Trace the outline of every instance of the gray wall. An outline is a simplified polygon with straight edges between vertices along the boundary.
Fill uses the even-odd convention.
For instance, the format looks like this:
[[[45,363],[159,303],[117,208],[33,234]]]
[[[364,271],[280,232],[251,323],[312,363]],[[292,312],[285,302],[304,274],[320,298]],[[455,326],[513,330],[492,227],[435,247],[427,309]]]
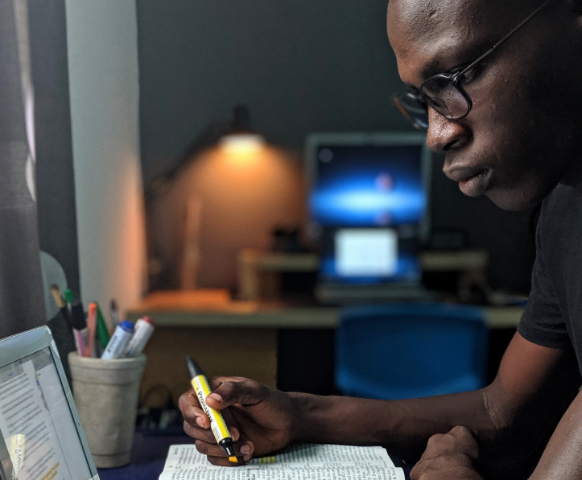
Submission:
[[[162,171],[209,122],[226,117],[235,104],[242,102],[250,106],[253,125],[273,143],[300,149],[306,134],[313,131],[378,130],[409,128],[390,107],[389,94],[400,86],[395,70],[395,61],[385,35],[386,0],[339,1],[335,0],[177,0],[166,2],[139,0],[137,4],[141,99],[142,158],[146,183]]]
[[[386,39],[385,26],[386,0],[174,0],[163,2],[156,0],[138,0],[137,5],[140,82],[141,152],[145,184],[172,167],[190,142],[211,122],[226,117],[234,105],[241,102],[250,106],[253,124],[273,144],[300,150],[307,133],[315,131],[365,131],[404,130],[410,128],[390,103],[390,93],[401,88],[394,56]],[[455,185],[440,174],[440,165],[435,165],[433,196],[433,226],[457,228],[467,231],[470,246],[490,248],[492,257],[490,280],[494,287],[528,288],[533,249],[527,229],[529,211],[517,214],[501,211],[484,198],[475,200],[464,197]]]

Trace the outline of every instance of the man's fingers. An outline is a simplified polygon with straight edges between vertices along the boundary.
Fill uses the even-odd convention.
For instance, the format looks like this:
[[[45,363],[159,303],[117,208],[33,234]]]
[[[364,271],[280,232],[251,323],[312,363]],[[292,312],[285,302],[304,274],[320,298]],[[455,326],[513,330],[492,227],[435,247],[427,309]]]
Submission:
[[[241,433],[239,440],[235,445],[235,450],[243,456],[245,462],[247,462],[252,458],[255,448],[253,442],[248,439],[244,433]]]
[[[197,450],[202,454],[206,455],[211,463],[215,465],[221,465],[236,466],[237,464],[229,461],[225,453],[219,445],[215,442],[208,442],[197,440],[195,443]],[[240,461],[246,463],[252,458],[252,453],[254,450],[254,446],[251,442],[247,442],[243,444],[237,443],[235,445],[235,454]]]
[[[234,404],[241,404],[247,406],[255,405],[263,401],[269,396],[270,390],[266,386],[254,381],[240,377],[220,377],[213,380],[212,384],[214,388],[211,394],[207,396],[206,401],[209,407],[219,410],[230,406]]]
[[[473,458],[477,458],[479,454],[479,448],[478,443],[473,432],[466,427],[462,426],[456,426],[448,433],[453,437],[455,441],[456,446],[461,448],[466,454]]]
[[[427,447],[423,455],[424,458],[436,458],[451,452],[465,455],[469,458],[476,459],[479,454],[479,448],[476,440],[471,430],[463,426],[454,426],[448,433],[431,435],[427,443]]]
[[[212,442],[216,443],[215,437],[210,429],[205,429],[195,426],[194,426],[189,423],[185,421],[183,427],[186,434],[195,439],[200,440],[207,442]]]
[[[193,389],[181,395],[179,402],[179,406],[185,422],[193,426],[197,426],[201,428],[208,429],[210,426],[210,421],[208,417],[200,407],[198,400]]]
[[[201,440],[196,440],[195,444],[198,451],[202,454],[207,456],[224,457],[226,458],[226,454],[222,449],[216,442],[215,440],[209,442]]]

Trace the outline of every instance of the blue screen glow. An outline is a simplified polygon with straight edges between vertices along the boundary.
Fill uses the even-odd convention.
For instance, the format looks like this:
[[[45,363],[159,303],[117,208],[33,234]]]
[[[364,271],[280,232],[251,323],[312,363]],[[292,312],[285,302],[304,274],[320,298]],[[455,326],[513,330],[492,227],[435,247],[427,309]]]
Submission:
[[[324,149],[328,153],[324,161],[319,160],[317,179],[310,196],[310,207],[313,219],[323,226],[394,226],[403,224],[420,222],[425,212],[427,199],[422,182],[421,170],[421,146],[392,146],[390,147],[337,147]]]

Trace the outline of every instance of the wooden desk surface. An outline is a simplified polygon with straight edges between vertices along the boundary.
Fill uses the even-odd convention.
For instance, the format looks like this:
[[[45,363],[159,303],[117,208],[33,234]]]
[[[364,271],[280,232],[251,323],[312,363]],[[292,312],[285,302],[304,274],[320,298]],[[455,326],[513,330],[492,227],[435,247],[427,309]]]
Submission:
[[[160,291],[150,293],[141,304],[127,311],[128,318],[133,321],[142,316],[147,315],[153,318],[157,326],[164,327],[212,327],[309,329],[310,328],[335,328],[339,320],[340,307],[310,306],[291,306],[272,303],[268,304],[254,301],[239,301],[231,300],[226,290],[202,290],[198,291]],[[523,311],[523,307],[513,306],[505,307],[486,307],[488,325],[492,328],[511,328],[517,326]]]

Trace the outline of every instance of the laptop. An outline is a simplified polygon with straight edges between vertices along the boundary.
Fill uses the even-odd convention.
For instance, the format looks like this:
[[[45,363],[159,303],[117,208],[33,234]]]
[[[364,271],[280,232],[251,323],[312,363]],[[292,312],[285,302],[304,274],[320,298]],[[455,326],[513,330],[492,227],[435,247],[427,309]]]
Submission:
[[[345,304],[361,302],[388,301],[413,301],[430,300],[431,296],[421,282],[420,246],[428,237],[428,199],[431,159],[423,134],[402,132],[398,133],[322,133],[309,135],[306,141],[306,155],[309,189],[310,231],[321,251],[321,261],[315,294],[320,302]]]
[[[99,479],[77,412],[67,380],[49,328],[41,327],[0,340],[0,480],[95,480]]]

